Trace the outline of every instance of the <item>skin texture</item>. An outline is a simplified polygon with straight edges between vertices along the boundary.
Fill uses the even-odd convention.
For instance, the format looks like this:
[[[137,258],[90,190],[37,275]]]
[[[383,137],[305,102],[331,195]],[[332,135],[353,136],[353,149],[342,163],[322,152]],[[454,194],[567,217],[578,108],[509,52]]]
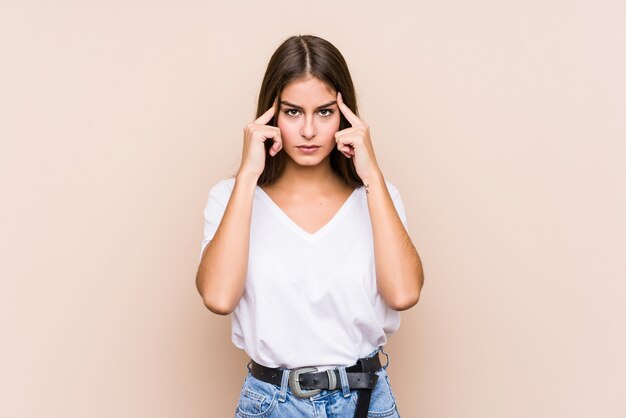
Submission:
[[[336,144],[335,139],[335,133],[339,130],[340,120],[340,112],[336,102],[336,93],[330,89],[327,85],[315,78],[310,78],[302,81],[292,82],[283,89],[280,100],[280,112],[277,119],[277,124],[281,132],[282,140],[282,150],[290,157],[284,175],[281,179],[299,183],[306,177],[318,176],[325,180],[331,174],[329,156]],[[312,154],[304,154],[297,149],[297,145],[318,145],[322,147]],[[317,107],[329,103],[336,103],[317,110]],[[299,106],[302,110],[284,103],[286,102]]]
[[[399,310],[409,309],[417,303],[424,280],[421,260],[396,210],[375,157],[369,126],[349,109],[343,102],[340,94],[318,79],[309,77],[288,83],[270,109],[245,127],[241,167],[236,178],[234,189],[214,238],[206,247],[196,277],[197,288],[209,310],[226,316],[235,309],[243,293],[247,267],[252,202],[257,181],[264,168],[265,160],[264,142],[268,140],[274,142],[269,152],[271,157],[283,151],[288,156],[284,174],[271,186],[263,189],[290,218],[304,229],[312,233],[326,224],[353,191],[331,170],[329,156],[335,146],[347,158],[353,158],[356,170],[365,185],[369,212],[372,224],[378,289],[381,296],[392,309]],[[310,154],[304,154],[295,147],[306,144],[320,145],[320,149]],[[350,122],[351,127],[339,131],[340,113]],[[266,125],[278,110],[277,127]]]

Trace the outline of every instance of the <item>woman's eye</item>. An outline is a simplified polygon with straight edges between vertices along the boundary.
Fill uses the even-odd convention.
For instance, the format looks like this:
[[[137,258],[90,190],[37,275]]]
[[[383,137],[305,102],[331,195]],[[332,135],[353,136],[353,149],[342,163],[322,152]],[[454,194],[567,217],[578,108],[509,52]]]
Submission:
[[[297,116],[300,111],[297,109],[288,109],[284,111],[288,116],[292,116],[293,117]],[[322,109],[318,112],[327,112],[325,113],[324,113],[320,116],[327,117],[328,117],[332,115],[334,111],[331,109]],[[292,112],[297,112],[295,113],[290,113]]]

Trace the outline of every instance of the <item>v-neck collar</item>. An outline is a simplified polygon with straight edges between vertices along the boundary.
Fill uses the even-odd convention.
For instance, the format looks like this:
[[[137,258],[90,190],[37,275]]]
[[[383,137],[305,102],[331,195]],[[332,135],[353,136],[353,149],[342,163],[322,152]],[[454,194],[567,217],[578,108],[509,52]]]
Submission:
[[[293,230],[305,239],[311,241],[316,241],[328,232],[332,226],[338,222],[342,215],[349,207],[354,200],[360,187],[355,188],[350,195],[327,223],[315,232],[311,233],[305,230],[289,217],[272,199],[258,184],[256,187],[259,191],[260,196],[269,206],[279,218]]]

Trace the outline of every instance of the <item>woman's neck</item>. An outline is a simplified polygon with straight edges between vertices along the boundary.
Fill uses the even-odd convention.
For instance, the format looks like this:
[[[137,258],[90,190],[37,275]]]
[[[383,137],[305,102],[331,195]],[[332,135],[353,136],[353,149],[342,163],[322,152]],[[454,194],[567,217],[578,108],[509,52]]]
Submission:
[[[285,191],[301,193],[317,193],[321,190],[328,190],[328,188],[335,188],[340,187],[344,184],[340,178],[331,168],[328,160],[323,163],[313,166],[304,166],[293,164],[287,164],[280,178],[276,180],[274,187]]]

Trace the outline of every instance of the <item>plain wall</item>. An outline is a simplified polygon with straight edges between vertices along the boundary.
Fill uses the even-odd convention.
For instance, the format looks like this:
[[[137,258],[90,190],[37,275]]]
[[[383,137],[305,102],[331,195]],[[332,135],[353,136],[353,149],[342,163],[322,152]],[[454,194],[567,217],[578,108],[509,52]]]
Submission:
[[[419,304],[402,314],[402,328],[388,340],[389,374],[403,418],[622,418],[626,416],[626,284],[626,168],[626,4],[622,1],[538,1],[342,2],[71,1],[0,1],[0,159],[1,205],[0,322],[0,417],[56,418],[233,417],[248,358],[230,342],[230,318],[210,313],[194,287],[203,225],[202,211],[211,185],[238,169],[244,125],[253,119],[261,79],[272,52],[288,35],[313,34],[329,39],[344,54],[355,81],[362,117],[370,126],[375,152],[384,176],[399,188],[407,210],[410,235],[422,259],[426,279]]]

